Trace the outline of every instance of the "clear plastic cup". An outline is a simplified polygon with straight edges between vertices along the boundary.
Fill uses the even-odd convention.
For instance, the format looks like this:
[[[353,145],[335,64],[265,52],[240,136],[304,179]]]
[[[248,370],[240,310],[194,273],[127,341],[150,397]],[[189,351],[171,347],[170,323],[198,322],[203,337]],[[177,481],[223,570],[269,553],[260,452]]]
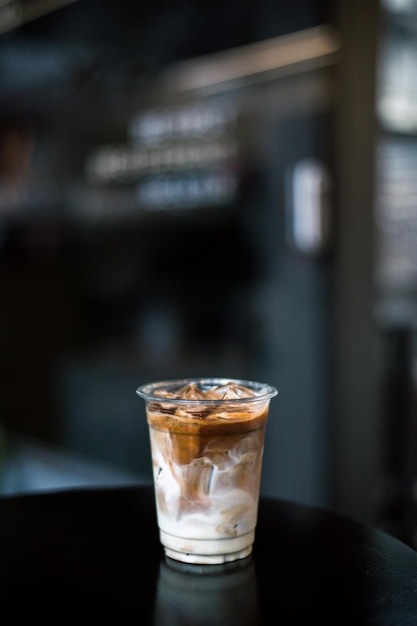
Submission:
[[[204,564],[220,564],[244,558],[251,553],[255,537],[265,431],[270,400],[279,392],[269,385],[251,381],[218,378],[192,378],[157,382],[143,385],[136,392],[145,402],[150,436],[157,515],[161,542],[168,557],[187,563]]]

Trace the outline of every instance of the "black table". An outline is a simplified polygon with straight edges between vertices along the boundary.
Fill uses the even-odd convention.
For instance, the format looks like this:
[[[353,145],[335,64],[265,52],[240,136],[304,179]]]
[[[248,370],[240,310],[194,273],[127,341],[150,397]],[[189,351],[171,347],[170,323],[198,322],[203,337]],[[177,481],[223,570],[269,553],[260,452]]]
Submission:
[[[241,626],[256,624],[309,625],[313,620],[318,624],[386,625],[401,626],[417,624],[417,552],[380,530],[364,526],[331,512],[283,500],[261,499],[254,551],[250,558],[224,566],[185,566],[165,558],[158,537],[152,486],[138,486],[71,490],[60,492],[0,497],[0,613],[3,624],[19,623],[20,618],[42,619],[43,623],[84,622],[88,617],[93,625],[104,619],[109,623],[142,625]]]

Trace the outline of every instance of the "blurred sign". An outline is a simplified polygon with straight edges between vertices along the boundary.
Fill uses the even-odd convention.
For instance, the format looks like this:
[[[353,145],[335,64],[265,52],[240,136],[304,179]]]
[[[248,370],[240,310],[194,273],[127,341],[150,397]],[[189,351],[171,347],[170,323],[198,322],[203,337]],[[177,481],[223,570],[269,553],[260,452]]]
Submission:
[[[211,102],[199,102],[181,106],[147,110],[132,117],[128,125],[129,144],[103,146],[88,156],[85,169],[88,182],[95,186],[134,185],[136,198],[140,207],[146,209],[192,208],[230,203],[234,198],[238,188],[238,183],[235,165],[238,157],[238,147],[235,135],[236,110],[230,101],[221,99]]]
[[[211,102],[198,102],[179,107],[172,107],[164,109],[153,109],[134,116],[129,125],[129,136],[134,143],[143,145],[154,145],[183,139],[205,139],[222,137],[232,129],[237,117],[235,108],[229,100],[222,99]]]

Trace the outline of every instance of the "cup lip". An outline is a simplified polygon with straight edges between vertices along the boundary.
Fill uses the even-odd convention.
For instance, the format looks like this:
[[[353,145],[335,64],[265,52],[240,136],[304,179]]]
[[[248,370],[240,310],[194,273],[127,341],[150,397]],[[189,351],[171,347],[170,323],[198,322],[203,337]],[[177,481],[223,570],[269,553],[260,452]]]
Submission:
[[[160,402],[166,402],[177,405],[197,405],[201,404],[210,405],[216,405],[224,403],[245,404],[268,400],[278,395],[278,389],[270,384],[255,381],[224,377],[191,377],[189,378],[165,379],[155,382],[146,383],[140,386],[136,390],[136,394],[147,402],[153,401]],[[235,383],[243,386],[247,386],[254,390],[259,390],[259,395],[248,398],[202,399],[165,398],[154,394],[156,390],[168,388],[177,388],[194,383],[198,383],[204,385],[223,385],[229,383]]]

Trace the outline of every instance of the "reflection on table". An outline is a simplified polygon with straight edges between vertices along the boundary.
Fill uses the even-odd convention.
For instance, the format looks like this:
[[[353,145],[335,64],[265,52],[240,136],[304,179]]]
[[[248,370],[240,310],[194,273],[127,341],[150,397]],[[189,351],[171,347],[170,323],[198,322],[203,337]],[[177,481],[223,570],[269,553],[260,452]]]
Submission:
[[[202,626],[251,626],[258,623],[259,607],[257,585],[252,556],[245,559],[221,565],[193,565],[181,563],[168,558],[161,560],[157,585],[155,612],[155,626],[178,626],[186,624]]]

